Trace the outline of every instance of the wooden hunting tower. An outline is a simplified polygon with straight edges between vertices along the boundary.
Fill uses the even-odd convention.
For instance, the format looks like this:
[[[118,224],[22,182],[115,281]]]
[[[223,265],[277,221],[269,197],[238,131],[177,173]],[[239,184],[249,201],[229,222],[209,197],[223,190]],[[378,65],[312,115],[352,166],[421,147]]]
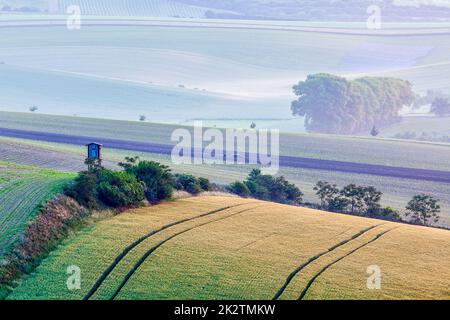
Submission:
[[[101,152],[102,150],[102,144],[95,143],[91,143],[86,145],[87,147],[88,154],[87,158],[90,160],[100,160],[101,162],[102,158]]]
[[[86,145],[87,147],[87,158],[85,162],[87,164],[88,168],[89,171],[93,170],[97,168],[101,168],[102,164],[102,145],[97,143],[91,143]]]

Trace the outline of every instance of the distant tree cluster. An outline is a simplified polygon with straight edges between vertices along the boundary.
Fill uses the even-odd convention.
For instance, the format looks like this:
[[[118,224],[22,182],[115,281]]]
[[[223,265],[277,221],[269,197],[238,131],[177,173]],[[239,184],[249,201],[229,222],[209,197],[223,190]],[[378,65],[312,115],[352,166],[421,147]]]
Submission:
[[[400,216],[398,212],[390,208],[383,208],[380,204],[382,197],[382,193],[373,187],[358,186],[354,184],[348,185],[341,189],[336,186],[324,181],[319,181],[316,185],[314,189],[317,195],[321,201],[320,208],[327,211],[343,213],[347,213],[355,215],[361,215],[371,217],[380,217],[393,220],[398,220]]]
[[[439,117],[443,117],[450,116],[450,95],[443,93],[442,91],[428,90],[426,95],[416,97],[413,107],[415,108],[419,108],[422,106],[432,105],[431,106],[430,112],[434,114]]]
[[[441,98],[446,99],[450,99],[450,95],[446,94],[440,90],[428,90],[425,95],[418,95],[416,96],[415,101],[413,105],[414,108],[419,108],[422,106],[431,105],[436,99]]]
[[[308,76],[306,80],[301,82],[293,88],[298,99],[292,102],[291,109],[294,115],[305,117],[305,128],[311,132],[344,134],[363,133],[375,133],[374,128],[381,128],[396,123],[400,121],[399,112],[403,106],[412,104],[415,98],[411,84],[407,81],[391,78],[381,78],[365,77],[350,81],[344,78],[328,74],[317,74]]]
[[[419,133],[411,131],[406,131],[408,132],[399,133],[394,135],[393,138],[397,139],[414,140],[420,141],[439,142],[450,143],[450,135],[446,135],[441,133],[442,132],[423,132]]]
[[[371,186],[366,187],[353,184],[347,185],[341,189],[336,186],[324,181],[319,181],[314,188],[321,202],[319,208],[326,211],[350,214],[396,221],[401,221],[401,216],[399,212],[393,208],[381,206],[382,192]],[[438,214],[440,211],[439,200],[435,199],[431,196],[422,194],[414,196],[412,200],[407,204],[406,209],[405,216],[410,218],[411,223],[430,226],[438,222],[440,218]]]
[[[439,97],[434,100],[431,107],[431,112],[440,117],[443,117],[450,116],[450,99],[446,98],[441,98]]]

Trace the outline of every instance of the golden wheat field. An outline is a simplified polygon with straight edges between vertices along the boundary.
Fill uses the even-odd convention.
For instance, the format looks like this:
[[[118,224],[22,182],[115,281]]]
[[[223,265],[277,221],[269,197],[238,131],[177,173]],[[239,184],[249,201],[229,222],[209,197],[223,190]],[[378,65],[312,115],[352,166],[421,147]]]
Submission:
[[[8,298],[13,299],[119,299],[265,299],[450,299],[450,231],[386,222],[252,200],[218,196],[201,196],[128,211],[120,215],[99,221],[72,235],[45,259],[32,275],[24,279]],[[80,267],[81,289],[68,290],[68,267]]]

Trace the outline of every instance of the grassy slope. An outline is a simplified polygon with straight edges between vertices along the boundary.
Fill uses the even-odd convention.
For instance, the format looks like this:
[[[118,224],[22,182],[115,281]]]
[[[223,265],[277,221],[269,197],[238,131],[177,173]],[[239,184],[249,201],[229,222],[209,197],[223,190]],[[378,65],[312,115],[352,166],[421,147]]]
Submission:
[[[20,236],[29,221],[33,219],[39,207],[57,193],[61,191],[64,184],[74,177],[74,174],[58,172],[32,167],[0,162],[0,257],[5,254]]]
[[[283,285],[289,274],[312,257],[320,253],[324,254],[296,275],[283,292],[281,299],[296,299],[309,279],[336,259],[349,255],[321,274],[307,292],[306,299],[326,298],[411,299],[429,298],[449,299],[450,239],[448,231],[402,225],[355,217],[327,213],[306,209],[240,199],[216,197],[198,197],[154,207],[134,210],[96,224],[69,238],[45,260],[32,276],[25,280],[9,298],[14,299],[80,299],[87,293],[96,280],[126,246],[143,235],[163,225],[229,205],[242,205],[175,226],[149,238],[138,245],[120,262],[95,294],[93,299],[108,299],[127,273],[144,253],[159,242],[188,229],[193,229],[177,236],[163,244],[140,266],[119,294],[119,299],[271,299]],[[66,288],[66,267],[77,264],[82,270],[82,290],[69,292]],[[366,288],[367,277],[366,270],[369,265],[379,265],[382,271],[382,290],[371,291]],[[374,242],[367,244],[379,234],[387,230],[392,230]],[[328,253],[323,253],[338,244],[342,244]],[[351,254],[352,250],[366,244],[366,246]]]

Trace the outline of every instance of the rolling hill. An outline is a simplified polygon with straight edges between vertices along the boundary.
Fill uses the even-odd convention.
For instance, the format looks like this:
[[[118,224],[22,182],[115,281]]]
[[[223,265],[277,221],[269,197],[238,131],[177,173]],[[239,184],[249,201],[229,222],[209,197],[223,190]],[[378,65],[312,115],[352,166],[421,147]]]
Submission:
[[[448,24],[429,25],[416,24],[388,25],[379,35],[370,34],[363,24],[339,23],[319,24],[249,21],[241,22],[170,19],[166,20],[149,19],[137,20],[122,18],[114,20],[102,19],[91,22],[86,17],[82,30],[72,32],[65,29],[65,20],[58,20],[55,16],[56,25],[47,27],[48,17],[40,27],[1,27],[0,32],[3,40],[0,46],[0,72],[5,75],[0,80],[0,110],[26,111],[35,104],[41,112],[46,113],[128,120],[137,120],[143,113],[150,121],[182,124],[201,119],[212,125],[231,127],[258,121],[268,127],[297,132],[305,131],[300,117],[293,120],[289,105],[293,99],[292,86],[312,73],[327,72],[350,77],[365,75],[397,76],[411,81],[417,94],[429,89],[450,91],[447,53],[449,49]],[[34,17],[22,23],[37,23]],[[9,16],[0,22],[8,24]]]
[[[13,0],[0,0],[0,8],[7,12],[9,11],[28,12],[36,12],[56,14],[65,14],[70,6],[79,6],[83,15],[110,16],[136,16],[159,17],[203,18],[208,10],[218,13],[231,13],[231,11],[217,9],[187,4],[174,0]]]
[[[199,6],[194,6],[171,0],[93,0],[61,0],[53,2],[60,2],[53,10],[54,13],[65,13],[68,7],[75,5],[80,7],[82,14],[91,15],[118,16],[139,16],[162,17],[176,17],[197,18],[201,18],[205,16],[205,12],[209,10],[209,8],[203,8]]]
[[[132,210],[118,216],[106,219],[88,227],[64,241],[58,249],[50,254],[30,277],[26,278],[8,299],[90,299],[94,300],[163,299],[418,299],[449,299],[450,241],[449,231],[412,226],[328,213],[301,208],[236,198],[201,196],[141,209]],[[82,273],[82,290],[69,291],[66,286],[67,275],[66,271],[69,266],[78,266]],[[367,285],[370,271],[375,267],[381,271],[381,290],[370,290]]]
[[[448,144],[442,144],[360,137],[306,134],[280,134],[280,147],[281,155],[314,159],[422,169],[449,171],[450,153]],[[0,112],[0,128],[6,128],[68,135],[94,137],[98,140],[109,139],[118,139],[138,143],[173,144],[170,138],[172,133],[178,126],[162,124],[44,115]],[[447,183],[442,183],[420,180],[402,179],[372,175],[299,168],[281,167],[279,173],[297,185],[305,194],[305,201],[314,202],[318,201],[313,188],[317,181],[323,180],[343,186],[352,183],[360,185],[373,186],[384,193],[383,204],[403,211],[407,202],[416,194],[424,193],[432,195],[441,200],[442,210],[442,226],[450,226],[450,200]],[[0,137],[0,155],[8,161],[66,171],[79,171],[84,169],[85,148],[82,143],[74,145]],[[186,172],[199,176],[204,176],[217,183],[224,184],[244,179],[253,167],[246,165],[174,165],[169,156],[153,153],[123,150],[106,147],[104,151],[105,165],[112,168],[126,156],[136,155],[144,159],[154,160],[168,165],[177,172]]]
[[[444,1],[435,1],[419,0],[412,2],[387,0],[374,2],[369,0],[325,0],[320,2],[308,0],[279,0],[275,1],[259,0],[128,0],[77,0],[73,1],[63,0],[0,0],[0,9],[5,6],[5,11],[33,12],[37,10],[41,12],[64,13],[66,8],[71,5],[80,5],[84,14],[90,14],[110,16],[137,16],[170,17],[176,16],[185,17],[196,17],[238,19],[257,19],[266,20],[270,19],[291,20],[336,21],[365,21],[367,17],[367,7],[376,4],[383,11],[383,20],[390,21],[437,21],[448,20],[448,15],[450,11],[449,5]]]

